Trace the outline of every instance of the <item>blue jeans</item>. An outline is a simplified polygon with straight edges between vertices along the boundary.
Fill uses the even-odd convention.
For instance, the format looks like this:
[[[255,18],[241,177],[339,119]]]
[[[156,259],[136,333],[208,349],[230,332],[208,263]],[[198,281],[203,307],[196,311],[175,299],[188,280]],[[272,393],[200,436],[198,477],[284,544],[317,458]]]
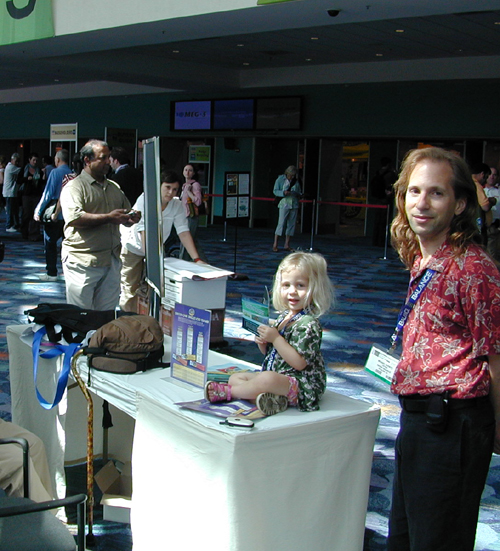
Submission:
[[[57,276],[58,242],[63,236],[64,221],[60,220],[52,223],[47,223],[43,225],[44,233],[44,242],[46,265],[46,271],[49,276]]]
[[[19,216],[19,199],[16,197],[6,197],[6,228],[16,227],[17,229],[20,225]]]

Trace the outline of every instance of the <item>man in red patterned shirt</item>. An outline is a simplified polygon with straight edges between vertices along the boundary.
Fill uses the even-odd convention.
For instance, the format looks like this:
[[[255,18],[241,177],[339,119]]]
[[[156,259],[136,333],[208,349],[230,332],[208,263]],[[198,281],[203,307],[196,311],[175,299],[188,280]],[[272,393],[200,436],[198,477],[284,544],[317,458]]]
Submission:
[[[491,259],[475,242],[478,238],[476,222],[478,205],[475,185],[465,162],[453,153],[437,148],[410,151],[405,160],[395,188],[398,213],[392,226],[392,242],[404,263],[411,271],[409,296],[417,297],[404,325],[401,358],[395,372],[391,390],[399,396],[402,408],[399,433],[396,442],[396,464],[387,551],[473,551],[481,495],[488,472],[492,452],[500,452],[500,409],[500,273]],[[422,279],[429,280],[426,286],[421,283]]]

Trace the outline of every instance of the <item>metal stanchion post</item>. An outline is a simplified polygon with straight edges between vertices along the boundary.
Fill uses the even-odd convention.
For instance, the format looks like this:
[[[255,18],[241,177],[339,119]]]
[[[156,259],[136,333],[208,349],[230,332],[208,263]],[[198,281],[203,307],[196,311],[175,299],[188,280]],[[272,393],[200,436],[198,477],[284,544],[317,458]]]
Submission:
[[[383,260],[387,260],[388,243],[389,231],[389,227],[390,219],[389,221],[390,209],[388,204],[386,208],[387,212],[386,219],[386,223],[385,242],[384,255]]]
[[[225,242],[227,241],[227,222],[225,219],[224,224],[224,236],[222,240],[220,241]]]
[[[312,251],[313,251],[313,244],[314,234],[315,222],[316,202],[315,198],[314,200],[313,198],[312,205],[312,212],[311,231],[310,248],[307,250]]]

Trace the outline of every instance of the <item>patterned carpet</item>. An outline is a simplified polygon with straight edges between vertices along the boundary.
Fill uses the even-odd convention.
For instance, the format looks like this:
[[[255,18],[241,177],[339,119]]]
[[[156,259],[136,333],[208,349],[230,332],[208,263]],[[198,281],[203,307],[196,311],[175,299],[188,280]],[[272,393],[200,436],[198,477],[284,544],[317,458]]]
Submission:
[[[383,258],[385,249],[372,247],[367,239],[349,234],[347,230],[341,237],[317,237],[313,249],[325,255],[337,295],[337,304],[333,313],[322,318],[324,330],[323,351],[328,368],[328,385],[337,392],[380,405],[382,412],[375,448],[366,526],[365,550],[384,550],[393,473],[394,441],[398,427],[399,405],[384,383],[364,372],[363,366],[372,343],[387,345],[406,291],[408,276],[392,250]],[[257,363],[262,359],[250,334],[241,328],[241,294],[260,299],[264,295],[265,287],[271,287],[274,273],[285,252],[272,253],[272,231],[238,228],[235,248],[235,229],[229,225],[225,236],[221,227],[201,228],[198,236],[211,263],[249,277],[245,281],[228,281],[224,337],[226,344],[219,351]],[[0,264],[1,297],[0,326],[0,417],[10,420],[10,394],[5,326],[26,322],[23,311],[43,301],[64,302],[64,286],[62,282],[40,282],[38,275],[44,273],[43,244],[23,242],[19,234],[5,233],[3,212],[0,216],[0,238],[6,245],[5,261]],[[500,458],[494,455],[483,497],[476,546],[476,551],[500,551]],[[95,550],[128,550],[132,548],[130,526],[102,521],[102,512],[97,505],[95,515]],[[81,491],[85,488],[84,465],[67,469],[69,491]],[[294,236],[292,246],[306,250],[310,247],[310,236]]]

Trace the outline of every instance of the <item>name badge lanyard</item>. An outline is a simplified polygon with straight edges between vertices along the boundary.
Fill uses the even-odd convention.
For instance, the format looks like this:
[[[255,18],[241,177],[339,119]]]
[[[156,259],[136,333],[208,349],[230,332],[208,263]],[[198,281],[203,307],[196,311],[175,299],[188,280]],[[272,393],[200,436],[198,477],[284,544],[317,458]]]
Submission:
[[[269,370],[273,370],[274,361],[277,354],[277,350],[273,346],[273,348],[269,355],[267,359],[264,363],[262,367],[262,371]],[[305,313],[304,309],[293,316],[283,328],[278,332],[283,337],[286,327],[302,317]]]
[[[423,275],[417,287],[410,296],[408,300],[401,310],[397,322],[395,329],[390,339],[391,343],[390,352],[394,351],[396,347],[398,338],[408,318],[409,314],[431,280],[435,273],[435,270],[427,269]]]

